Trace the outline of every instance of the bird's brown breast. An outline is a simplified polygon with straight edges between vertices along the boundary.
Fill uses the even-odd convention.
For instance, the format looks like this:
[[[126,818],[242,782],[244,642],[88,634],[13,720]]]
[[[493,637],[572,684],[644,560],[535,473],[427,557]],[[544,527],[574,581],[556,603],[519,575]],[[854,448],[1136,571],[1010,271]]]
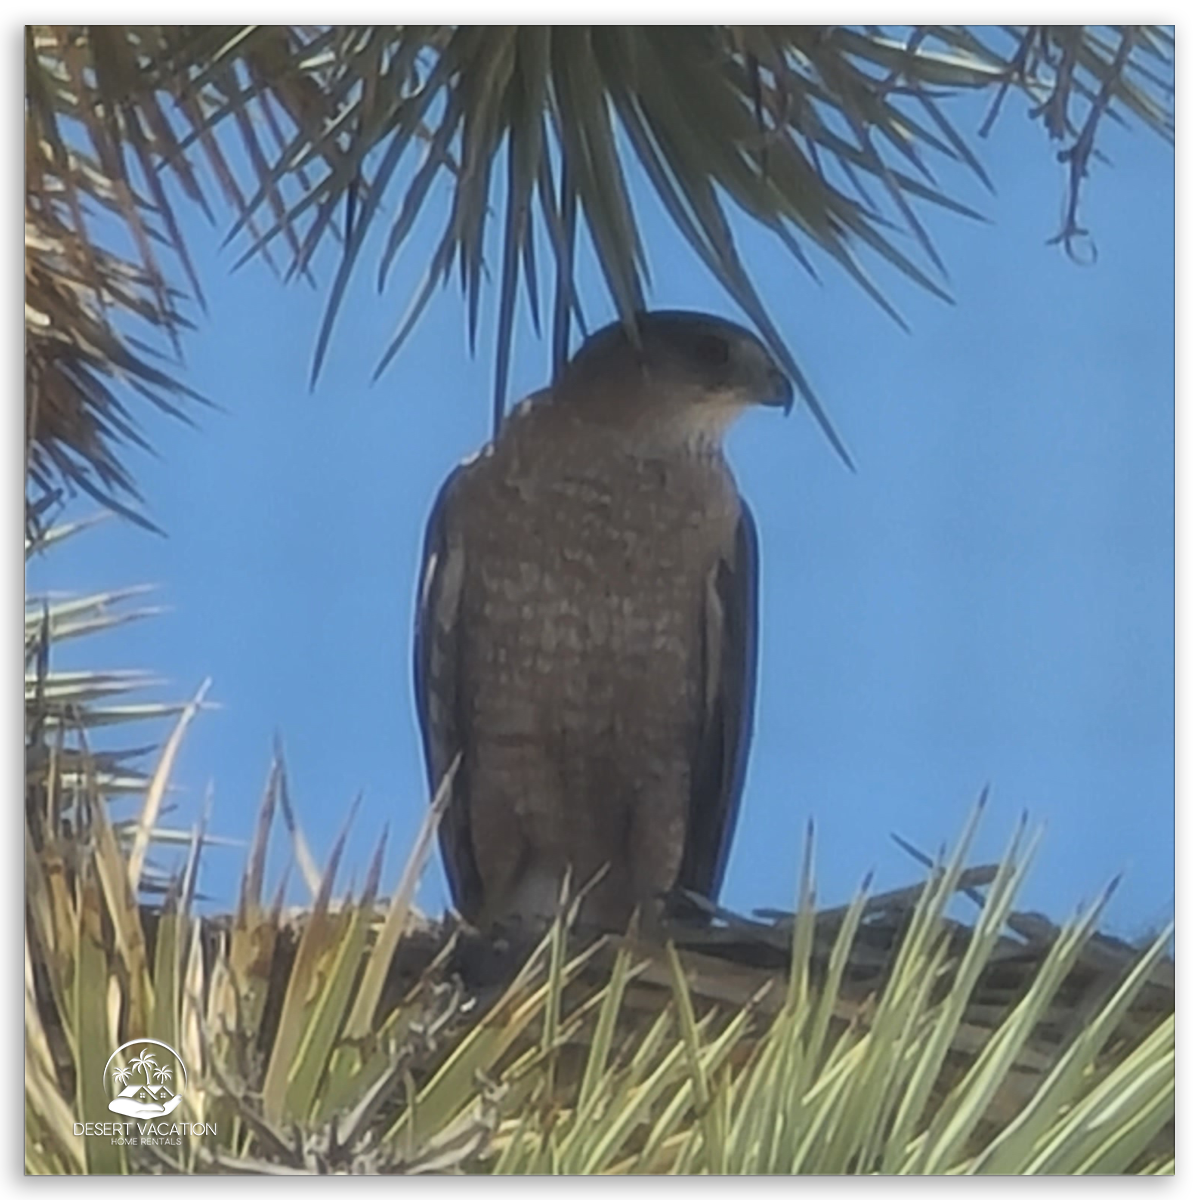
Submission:
[[[467,568],[462,595],[462,680],[476,738],[477,776],[489,784],[471,797],[473,835],[483,874],[498,877],[523,871],[517,849],[497,849],[506,838],[552,869],[570,863],[578,876],[607,864],[626,893],[671,885],[685,834],[688,774],[703,681],[698,647],[709,575],[736,522],[739,498],[720,455],[687,453],[654,458],[628,452],[617,439],[584,437],[533,412],[472,467],[463,486],[459,535]],[[638,861],[657,864],[653,881],[635,878]],[[630,846],[631,837],[652,845]]]

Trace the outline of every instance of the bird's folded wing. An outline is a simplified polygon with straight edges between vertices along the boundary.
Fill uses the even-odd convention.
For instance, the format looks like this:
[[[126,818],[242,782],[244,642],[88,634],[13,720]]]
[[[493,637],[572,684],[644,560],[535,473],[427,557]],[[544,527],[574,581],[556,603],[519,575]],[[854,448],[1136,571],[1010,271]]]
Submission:
[[[454,512],[457,491],[470,463],[453,471],[438,494],[427,526],[421,566],[414,644],[414,676],[416,701],[431,796],[460,752],[464,756],[453,782],[451,796],[439,828],[439,840],[454,902],[459,911],[469,917],[478,909],[482,889],[472,844],[467,786],[466,741],[468,733],[461,682],[461,622],[463,585],[466,572],[465,547],[455,532]]]
[[[758,600],[758,545],[753,515],[743,500],[734,538],[711,572],[702,602],[701,665],[703,704],[692,770],[688,825],[678,886],[716,900],[725,872],[744,781],[756,691]]]

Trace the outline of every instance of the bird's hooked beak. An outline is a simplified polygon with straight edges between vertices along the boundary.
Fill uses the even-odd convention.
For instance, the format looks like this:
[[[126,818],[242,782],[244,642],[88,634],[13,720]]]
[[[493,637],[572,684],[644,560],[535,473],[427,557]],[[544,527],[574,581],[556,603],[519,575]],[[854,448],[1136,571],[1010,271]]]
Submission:
[[[767,406],[783,408],[785,415],[791,412],[794,402],[794,388],[789,378],[777,368],[771,367],[769,372],[767,389],[760,403]]]

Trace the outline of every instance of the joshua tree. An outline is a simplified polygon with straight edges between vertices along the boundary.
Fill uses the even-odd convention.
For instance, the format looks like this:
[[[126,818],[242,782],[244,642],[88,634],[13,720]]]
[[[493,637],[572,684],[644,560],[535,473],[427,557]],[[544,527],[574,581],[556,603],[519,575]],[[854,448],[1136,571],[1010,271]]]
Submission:
[[[244,259],[261,256],[293,277],[317,278],[326,244],[337,254],[326,310],[313,350],[313,373],[319,371],[351,275],[372,253],[368,232],[387,227],[377,271],[382,285],[426,212],[440,215],[445,226],[426,256],[425,276],[379,366],[390,363],[441,282],[460,278],[472,345],[489,283],[497,299],[494,415],[503,412],[521,284],[558,365],[582,316],[577,289],[581,244],[590,238],[615,312],[628,322],[647,303],[653,245],[630,180],[643,178],[690,247],[771,345],[835,448],[843,448],[743,264],[730,214],[736,210],[768,231],[807,274],[812,250],[846,272],[889,311],[895,311],[868,274],[872,256],[940,296],[940,259],[920,215],[934,207],[969,215],[955,182],[968,173],[989,182],[957,98],[970,91],[992,95],[984,133],[1006,97],[1023,92],[1065,164],[1067,204],[1057,241],[1075,254],[1088,242],[1078,208],[1086,171],[1111,123],[1141,123],[1169,141],[1174,134],[1173,30],[1158,26],[453,26],[41,26],[26,26],[26,461],[32,519],[65,490],[81,490],[135,516],[137,488],[122,460],[143,400],[182,417],[195,393],[142,350],[148,330],[176,349],[187,326],[178,284],[200,298],[202,286],[176,209],[193,201],[214,219],[231,214]],[[103,244],[98,229],[121,226],[135,250],[128,259]],[[494,228],[503,244],[493,273],[485,268],[485,243]],[[538,278],[539,245],[548,248],[553,286]]]

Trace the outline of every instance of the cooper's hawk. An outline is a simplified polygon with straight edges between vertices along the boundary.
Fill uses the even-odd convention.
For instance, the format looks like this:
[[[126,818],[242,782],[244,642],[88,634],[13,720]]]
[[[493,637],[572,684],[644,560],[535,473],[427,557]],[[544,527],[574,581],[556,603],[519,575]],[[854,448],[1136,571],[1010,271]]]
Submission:
[[[554,914],[567,867],[576,886],[603,874],[584,902],[583,919],[605,927],[622,928],[636,905],[651,913],[675,886],[715,898],[722,881],[740,797],[750,734],[756,677],[757,551],[755,525],[722,453],[723,434],[745,408],[759,404],[791,407],[792,387],[757,337],[724,319],[698,313],[659,311],[639,316],[640,347],[615,323],[587,339],[555,385],[528,398],[511,413],[492,445],[450,474],[437,499],[426,532],[415,641],[417,703],[431,787],[460,758],[439,838],[454,901],[461,914],[482,928],[511,918],[541,922]]]

